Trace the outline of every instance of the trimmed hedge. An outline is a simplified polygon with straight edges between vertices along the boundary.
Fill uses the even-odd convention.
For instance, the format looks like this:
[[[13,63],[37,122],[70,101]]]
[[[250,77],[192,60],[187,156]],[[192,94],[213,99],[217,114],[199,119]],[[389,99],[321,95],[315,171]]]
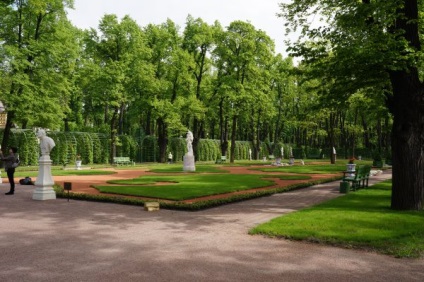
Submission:
[[[64,132],[48,131],[47,134],[55,141],[56,145],[50,154],[54,165],[62,165],[73,164],[79,154],[84,164],[101,164],[109,163],[110,147],[110,143],[109,136],[105,134],[82,132]],[[118,137],[117,151],[116,155],[128,157],[138,162],[158,162],[160,158],[157,137],[153,136],[145,136],[142,138],[137,138],[127,135],[122,135]],[[38,165],[39,149],[38,140],[33,130],[12,129],[9,146],[17,146],[19,149],[19,155],[23,165]],[[213,139],[200,139],[196,150],[195,155],[197,161],[214,161],[221,157],[220,141]],[[291,144],[263,142],[260,145],[260,150],[259,159],[273,155],[277,158],[281,157],[281,148],[284,148],[284,160],[289,158]],[[322,149],[304,147],[292,148],[293,154],[296,159],[315,158],[324,154],[325,158],[329,158],[331,151],[330,147]],[[174,161],[182,161],[183,157],[186,152],[186,143],[185,138],[170,138],[168,144],[167,152],[172,152]],[[249,160],[249,149],[254,149],[251,141],[236,141],[235,155],[234,160]],[[372,150],[359,148],[354,150],[356,157],[360,155],[364,158],[372,158]],[[346,150],[336,147],[338,159],[351,156],[350,149]],[[231,144],[230,142],[227,154],[227,159],[230,160]]]

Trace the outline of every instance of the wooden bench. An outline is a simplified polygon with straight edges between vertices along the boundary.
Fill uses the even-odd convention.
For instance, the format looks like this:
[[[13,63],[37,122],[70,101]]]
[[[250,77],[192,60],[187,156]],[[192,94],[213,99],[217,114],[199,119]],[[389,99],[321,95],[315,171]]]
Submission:
[[[355,171],[353,176],[352,177],[352,172],[348,171],[343,172],[344,175],[342,179],[343,182],[350,182],[353,184],[352,185],[351,189],[355,191],[356,190],[360,188],[363,188],[368,187],[368,183],[370,175],[371,167],[372,166],[366,165],[360,167]]]
[[[221,156],[221,158],[216,159],[215,163],[218,164],[225,163],[227,159],[226,156]]]
[[[113,164],[118,165],[126,165],[133,164],[133,162],[131,161],[129,157],[114,157],[113,160]]]
[[[269,155],[268,158],[270,160],[275,160],[275,156],[273,155]]]

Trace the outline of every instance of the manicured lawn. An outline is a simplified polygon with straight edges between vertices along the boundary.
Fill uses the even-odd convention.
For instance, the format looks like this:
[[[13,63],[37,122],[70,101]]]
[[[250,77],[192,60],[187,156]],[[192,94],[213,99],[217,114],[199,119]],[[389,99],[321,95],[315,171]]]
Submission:
[[[55,176],[79,175],[108,175],[116,173],[114,171],[100,170],[52,170],[52,175]],[[33,171],[35,170],[29,171],[16,171],[15,173],[15,177],[18,178],[22,178],[27,176],[32,177],[37,177],[38,173],[38,171]],[[5,172],[2,172],[2,176],[5,177],[3,174]]]
[[[346,170],[346,165],[344,164],[337,164],[333,165],[329,164],[331,165],[306,165],[302,166],[300,165],[290,166],[270,167],[256,168],[252,168],[252,170],[259,170],[265,172],[283,172],[288,173],[311,174],[319,174],[338,173]]]
[[[311,176],[307,175],[283,175],[279,174],[281,175],[267,175],[263,177],[270,178],[278,178],[282,180],[307,180],[312,178]]]
[[[299,240],[327,243],[352,248],[364,248],[399,257],[418,257],[424,255],[424,211],[416,212],[395,211],[390,209],[391,182],[384,182],[332,200],[319,205],[274,219],[251,230],[250,234],[260,234]]]
[[[205,196],[227,193],[272,185],[275,182],[268,180],[264,180],[261,175],[256,175],[206,174],[186,174],[188,175],[158,176],[145,176],[135,179],[111,181],[108,183],[120,185],[121,186],[96,186],[101,192],[148,197],[161,199],[176,200],[176,201],[190,199]],[[168,182],[168,185],[151,185],[157,182]]]

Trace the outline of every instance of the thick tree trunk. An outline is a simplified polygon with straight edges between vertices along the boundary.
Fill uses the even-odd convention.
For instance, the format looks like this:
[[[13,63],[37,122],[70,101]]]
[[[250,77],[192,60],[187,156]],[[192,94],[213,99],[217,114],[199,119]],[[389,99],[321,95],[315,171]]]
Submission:
[[[235,158],[236,140],[237,122],[237,116],[233,116],[232,132],[231,141],[231,150],[230,159],[230,163],[234,163]]]
[[[193,149],[193,151],[195,155],[196,161],[198,160],[198,154],[196,154],[199,142],[201,137],[202,127],[203,127],[201,122],[196,118],[194,118],[193,125],[193,136],[194,138],[192,143]]]
[[[394,117],[392,134],[393,138],[392,145],[393,171],[392,192],[391,208],[399,210],[422,210],[423,206],[424,188],[424,87],[419,78],[418,68],[413,64],[408,69],[389,72],[393,91],[393,97],[389,102],[389,107],[392,112]],[[418,23],[418,4],[417,0],[405,0],[403,4],[399,6],[398,15],[396,21],[396,28],[405,31],[401,36],[405,38],[412,49],[421,50],[421,46]],[[410,51],[405,50],[405,54],[409,54]]]
[[[392,72],[390,76],[393,89],[393,100],[389,105],[394,115],[394,119],[392,133],[392,149],[393,171],[392,191],[391,208],[399,210],[420,210],[423,208],[424,186],[424,88],[419,80],[417,70],[412,70],[408,72],[404,71]]]
[[[8,155],[8,146],[10,137],[11,129],[13,124],[13,120],[15,116],[15,112],[13,111],[9,111],[11,112],[7,112],[7,118],[5,128],[3,134],[3,139],[1,145],[1,149],[5,155]]]
[[[112,115],[112,117],[110,121],[110,136],[111,142],[110,159],[110,163],[113,163],[113,158],[116,157],[116,152],[117,134],[116,125],[117,121],[118,109],[116,106],[114,112]]]
[[[166,151],[168,142],[167,135],[167,127],[163,120],[160,117],[157,121],[158,127],[158,139],[159,151],[160,161],[161,163],[165,163],[166,161]]]
[[[228,118],[224,117],[223,110],[223,105],[224,99],[221,99],[220,103],[219,104],[219,116],[220,136],[220,141],[221,153],[222,157],[227,155],[228,143]]]

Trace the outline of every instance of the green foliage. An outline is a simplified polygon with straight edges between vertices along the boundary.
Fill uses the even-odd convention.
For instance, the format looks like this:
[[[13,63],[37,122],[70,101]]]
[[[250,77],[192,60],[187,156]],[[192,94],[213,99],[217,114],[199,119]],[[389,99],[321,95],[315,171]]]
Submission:
[[[159,151],[157,139],[155,136],[145,136],[143,140],[142,141],[142,146],[141,144],[142,150],[142,161],[145,162],[157,162],[159,159]]]
[[[358,147],[373,148],[385,138],[376,135],[377,121],[386,117],[387,112],[382,105],[385,100],[384,91],[370,87],[355,93],[352,82],[360,82],[362,77],[351,79],[350,74],[342,71],[351,53],[333,54],[337,59],[320,61],[320,67],[302,64],[296,68],[291,59],[275,53],[272,39],[248,22],[234,21],[224,28],[219,22],[209,25],[200,18],[187,17],[187,24],[182,33],[172,20],[142,27],[127,15],[121,19],[112,14],[104,15],[96,29],[82,31],[70,26],[63,9],[71,2],[37,0],[43,18],[40,37],[18,45],[18,5],[25,16],[25,23],[21,39],[35,36],[36,19],[33,6],[27,1],[8,1],[1,4],[0,21],[4,43],[0,47],[0,82],[0,97],[10,111],[16,111],[13,122],[24,129],[35,125],[70,132],[93,132],[88,135],[74,136],[51,133],[57,144],[51,156],[55,164],[71,163],[79,153],[85,163],[109,163],[111,140],[116,143],[117,155],[127,156],[136,161],[159,161],[165,150],[173,153],[175,161],[181,161],[185,151],[185,142],[174,137],[189,129],[196,130],[195,135],[217,138],[225,131],[226,138],[244,141],[229,142],[226,154],[228,159],[232,156],[237,160],[249,159],[249,147],[256,159],[255,150],[260,145],[259,157],[280,156],[282,146],[287,160],[290,146],[297,147],[305,146],[305,152],[294,149],[295,157],[299,159],[309,155],[308,148],[328,146],[329,118],[332,112],[329,105],[337,105],[339,124],[334,124],[336,144],[348,156],[352,141]],[[208,141],[201,139],[196,147],[195,158],[201,161],[212,161],[221,156],[219,140]],[[360,71],[377,60],[355,44],[351,49],[360,54]],[[159,138],[161,146],[146,143],[147,150],[141,140],[132,138],[140,131]],[[366,81],[382,85],[387,77],[372,70]],[[37,162],[37,153],[25,157],[31,163]],[[382,135],[390,134],[390,117]],[[317,44],[304,49],[315,51],[323,45]],[[324,93],[331,93],[331,99],[320,99]],[[331,83],[334,76],[342,82]],[[349,70],[353,71],[359,64],[353,64]],[[380,40],[382,35],[374,34],[376,39]],[[344,99],[354,93],[354,99]],[[234,121],[238,126],[231,132]],[[334,95],[340,95],[342,99],[334,99]],[[304,9],[315,9],[313,4]]]
[[[182,138],[176,138],[176,137],[170,139],[168,145],[168,152],[171,152],[173,155],[173,162],[182,161],[184,155],[186,151],[186,143],[184,139]]]
[[[220,153],[219,144],[216,140],[206,139],[200,139],[199,142],[195,156],[198,161],[213,161],[220,157]]]
[[[8,147],[12,147],[13,146],[18,148],[18,152],[21,163],[21,165],[33,165],[38,164],[39,153],[39,149],[38,140],[35,134],[32,130],[25,130],[13,129],[11,132],[11,136]]]
[[[313,148],[307,147],[306,150],[306,157],[309,159],[321,159],[322,157],[322,150],[319,148]]]
[[[306,152],[304,147],[303,146],[299,148],[294,148],[292,149],[293,155],[295,159],[305,159],[306,157]]]
[[[121,156],[128,157],[132,160],[136,159],[138,150],[138,145],[136,141],[133,137],[126,135],[121,135],[120,137],[119,135],[120,142],[120,146],[118,146],[116,156]]]

